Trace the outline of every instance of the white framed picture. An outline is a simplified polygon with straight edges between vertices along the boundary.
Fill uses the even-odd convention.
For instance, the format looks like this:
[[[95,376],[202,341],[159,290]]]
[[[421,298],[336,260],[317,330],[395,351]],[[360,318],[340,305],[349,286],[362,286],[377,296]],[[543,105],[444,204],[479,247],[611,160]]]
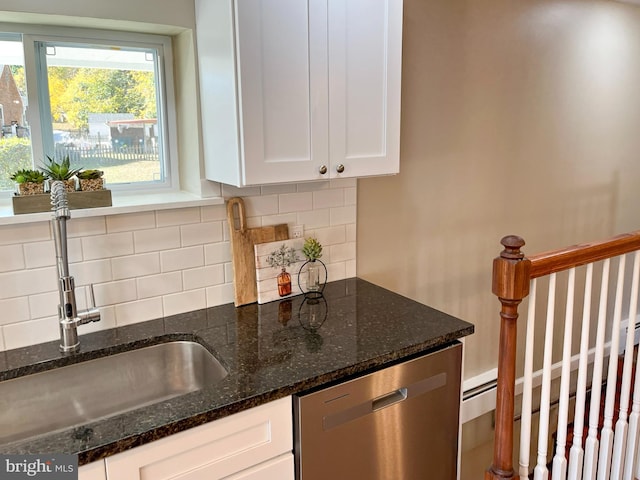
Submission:
[[[302,293],[298,284],[298,272],[306,260],[302,253],[303,238],[292,239],[258,244],[254,245],[255,257],[258,303],[261,304],[298,295]]]

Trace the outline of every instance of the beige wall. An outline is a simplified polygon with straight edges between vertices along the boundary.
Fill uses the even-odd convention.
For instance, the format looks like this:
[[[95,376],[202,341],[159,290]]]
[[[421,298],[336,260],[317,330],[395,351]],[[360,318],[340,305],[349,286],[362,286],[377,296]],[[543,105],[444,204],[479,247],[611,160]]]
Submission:
[[[491,294],[491,259],[499,253],[501,236],[512,233],[524,236],[530,253],[640,228],[638,208],[640,197],[640,135],[636,134],[640,121],[640,8],[610,1],[405,0],[402,108],[401,174],[391,177],[359,180],[357,262],[357,275],[476,324],[476,332],[466,343],[465,378],[469,378],[496,366],[498,303]]]
[[[508,0],[405,0],[400,175],[358,180],[357,273],[361,277],[476,324],[476,333],[465,341],[465,379],[496,367],[499,305],[491,293],[491,261],[500,251],[499,239],[510,232],[524,236],[529,253],[597,239],[640,228],[640,134],[640,7],[610,1]],[[492,441],[491,413],[463,425],[461,479],[482,478],[482,471],[491,463]]]

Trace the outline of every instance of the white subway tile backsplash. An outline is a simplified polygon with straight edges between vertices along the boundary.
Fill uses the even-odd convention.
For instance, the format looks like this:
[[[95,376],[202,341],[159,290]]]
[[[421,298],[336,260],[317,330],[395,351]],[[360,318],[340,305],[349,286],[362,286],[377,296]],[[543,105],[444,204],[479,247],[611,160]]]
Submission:
[[[23,254],[23,246],[20,244],[12,244],[14,245],[0,246],[0,272],[6,272],[16,270],[20,270],[25,268],[25,258]]]
[[[284,214],[268,216],[261,217],[262,219],[262,226],[267,226],[281,224],[295,225],[298,221],[296,213],[290,213],[288,214]]]
[[[183,284],[184,290],[192,290],[215,285],[222,284],[225,282],[224,264],[217,264],[204,267],[185,270],[183,270]]]
[[[325,248],[330,245],[334,245],[346,242],[346,230],[344,225],[318,229],[314,231],[314,235],[318,240]]]
[[[120,257],[111,259],[113,280],[117,280],[129,278],[139,277],[156,274],[161,272],[160,263],[160,252],[149,253],[134,255]]]
[[[332,208],[330,212],[330,221],[331,225],[335,225],[352,224],[356,222],[356,205],[352,205],[348,206]]]
[[[339,262],[356,259],[356,247],[355,243],[346,242],[346,243],[337,244],[329,247],[332,262]]]
[[[242,197],[257,196],[261,194],[261,189],[259,186],[251,187],[243,187],[241,188],[226,184],[222,184],[222,196],[226,199],[233,197]]]
[[[226,209],[226,205],[215,205],[211,206],[207,206],[201,207],[201,221],[203,222],[222,221],[226,220],[227,216]]]
[[[24,249],[25,267],[31,269],[54,265],[56,264],[56,254],[53,240],[48,240],[50,241],[26,243],[24,245]],[[68,248],[68,252],[72,250]]]
[[[357,275],[356,268],[356,261],[354,258],[353,260],[349,260],[345,262],[345,278],[349,278],[354,277]]]
[[[345,235],[346,233],[345,241],[350,242],[356,242],[357,231],[356,226],[355,224],[347,224],[349,225],[345,225]]]
[[[331,189],[332,188],[341,188],[356,187],[357,185],[357,178],[335,178],[330,180]]]
[[[0,274],[0,299],[5,299],[40,293],[58,289],[56,280],[57,276],[55,267],[48,267],[43,268],[30,270],[23,270]]]
[[[321,181],[309,182],[301,183],[297,185],[297,192],[314,192],[320,190],[325,190],[331,187],[329,179],[325,181]]]
[[[200,207],[188,207],[190,208],[173,209],[157,211],[156,216],[157,227],[161,227],[183,225],[193,223],[197,223],[201,222]]]
[[[102,321],[82,327],[81,334],[231,302],[234,297],[233,274],[226,205],[216,205],[105,216],[72,218],[68,223],[70,268],[75,278],[78,309],[86,309],[88,284],[93,284],[97,304],[101,311]],[[58,296],[54,246],[49,221],[0,226],[0,310],[3,314],[0,324],[0,350],[15,348],[58,338],[57,315]],[[330,281],[356,275],[356,219],[357,183],[355,179],[338,179],[304,183],[245,188],[222,186],[224,196],[244,196],[247,209],[247,228],[278,224],[305,225],[305,235],[315,235],[324,246],[323,260],[327,265]]]
[[[36,223],[28,223],[8,225],[2,226],[2,233],[0,236],[0,245],[21,244],[26,241],[39,241],[51,239],[50,222],[38,222]]]
[[[94,285],[94,291],[97,306],[117,305],[118,304],[132,301],[137,299],[137,284],[135,279],[129,279],[125,280],[117,281],[96,285]]]
[[[106,226],[109,233],[146,229],[155,228],[156,224],[156,219],[155,214],[152,210],[147,212],[139,212],[126,214],[114,215],[106,217]]]
[[[58,314],[58,306],[60,302],[59,294],[57,290],[48,292],[42,294],[32,295],[22,298],[28,298],[28,303],[30,315],[30,318],[35,319],[39,318],[57,316]]]
[[[109,259],[103,259],[99,260],[71,264],[69,270],[74,279],[77,286],[108,282],[113,279],[112,273],[111,262]]]
[[[229,283],[224,284],[206,288],[206,293],[207,307],[210,307],[232,302],[234,301],[234,289],[233,284]]]
[[[357,203],[357,188],[353,187],[349,187],[351,188],[345,188],[344,191],[344,204],[347,205],[356,205]]]
[[[333,207],[340,207],[345,205],[344,198],[344,189],[327,189],[313,192],[313,209],[323,209]]]
[[[139,278],[136,279],[137,285],[138,297],[140,299],[159,296],[176,293],[182,290],[182,272],[169,272],[171,273],[166,273]]]
[[[69,238],[76,237],[82,237],[90,235],[101,235],[107,233],[105,217],[90,217],[74,218],[72,213],[72,218],[67,223],[67,229]]]
[[[210,222],[187,225],[180,227],[181,237],[181,246],[203,245],[215,242],[219,242],[223,240],[223,229],[222,222]]]
[[[261,186],[261,196],[286,193],[294,193],[297,191],[296,184],[278,184],[274,185],[265,185]],[[251,197],[254,198],[260,198],[258,197]]]
[[[133,232],[133,235],[135,247],[135,253],[141,253],[153,251],[157,251],[176,248],[180,247],[180,229],[177,225],[172,227],[167,227],[154,229],[144,230]]]
[[[116,257],[126,255],[134,254],[134,246],[132,232],[123,232],[103,235],[90,236],[82,238],[82,247],[83,255],[85,260],[91,260]]]
[[[329,281],[346,278],[346,267],[345,262],[339,262],[333,263],[327,265],[327,273]]]
[[[278,195],[262,195],[264,196],[250,197],[245,199],[244,201],[246,213],[246,217],[255,217],[267,215],[279,214],[279,202]]]
[[[182,292],[176,294],[163,296],[163,306],[164,316],[168,316],[200,309],[206,308],[206,294],[205,289],[197,289],[199,290],[194,290]]]
[[[221,242],[209,244],[204,246],[205,258],[205,265],[219,264],[231,261],[231,249],[230,242]]]
[[[30,319],[30,314],[28,297],[18,297],[5,300],[0,300],[0,312],[3,312],[0,316],[0,325],[18,322]]]
[[[173,250],[168,250],[160,252],[161,268],[162,272],[176,271],[198,267],[204,266],[204,248],[201,246],[196,246],[194,247],[184,248]]]
[[[161,297],[156,297],[132,302],[122,303],[115,305],[115,321],[118,326],[123,326],[163,317],[163,312],[162,301]]]
[[[5,348],[9,350],[35,344],[47,342],[59,338],[59,330],[57,322],[57,317],[49,317],[40,319],[24,321],[3,326],[3,331],[5,343]]]
[[[231,284],[232,284],[234,277],[233,264],[230,262],[224,264],[224,272],[225,282]]]
[[[330,226],[330,211],[327,207],[327,209],[316,209],[309,211],[302,212],[298,213],[297,218],[297,224],[304,225],[305,233],[306,236],[306,231],[319,228],[326,227]]]
[[[303,192],[301,193],[283,194],[279,196],[279,213],[283,214],[293,212],[297,212],[309,210],[313,209],[313,194],[310,192]]]

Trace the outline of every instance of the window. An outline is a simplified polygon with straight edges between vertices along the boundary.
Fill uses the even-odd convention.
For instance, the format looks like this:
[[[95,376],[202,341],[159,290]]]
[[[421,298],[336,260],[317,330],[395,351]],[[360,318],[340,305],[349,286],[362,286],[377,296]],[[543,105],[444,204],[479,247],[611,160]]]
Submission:
[[[0,33],[0,104],[2,108],[2,134],[0,138],[0,190],[14,190],[9,174],[17,169],[39,167],[47,156],[58,159],[68,156],[74,168],[103,170],[110,188],[169,188],[177,185],[175,162],[175,110],[173,106],[170,41],[167,37],[99,31],[92,32],[52,28],[38,32],[26,28],[21,32]]]

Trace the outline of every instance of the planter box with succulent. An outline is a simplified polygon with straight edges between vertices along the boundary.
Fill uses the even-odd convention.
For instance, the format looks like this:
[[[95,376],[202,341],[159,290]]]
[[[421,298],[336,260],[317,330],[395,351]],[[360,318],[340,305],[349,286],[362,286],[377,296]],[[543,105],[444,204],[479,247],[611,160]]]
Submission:
[[[42,171],[30,169],[21,169],[11,175],[10,179],[16,182],[19,195],[29,195],[44,194],[44,184],[46,177]]]
[[[100,170],[94,169],[80,170],[76,175],[79,180],[80,191],[96,191],[104,189],[104,180],[103,178],[104,172]]]
[[[68,156],[59,161],[47,156],[47,160],[39,170],[18,170],[10,178],[18,184],[19,194],[12,196],[12,201],[14,214],[22,214],[42,212],[51,210],[50,194],[45,193],[45,181],[50,181],[62,180],[66,185],[69,209],[80,209],[112,206],[111,191],[103,187],[102,171],[96,170],[83,170],[79,168],[71,168],[70,161]],[[83,191],[77,191],[77,180],[89,182],[83,185]],[[85,177],[79,180],[80,176]]]
[[[67,192],[72,192],[76,190],[76,181],[75,176],[83,169],[79,168],[71,168],[69,156],[64,157],[61,161],[57,161],[51,157],[47,156],[48,163],[46,161],[41,169],[46,175],[50,181],[54,181],[59,180],[64,182],[66,187]]]

